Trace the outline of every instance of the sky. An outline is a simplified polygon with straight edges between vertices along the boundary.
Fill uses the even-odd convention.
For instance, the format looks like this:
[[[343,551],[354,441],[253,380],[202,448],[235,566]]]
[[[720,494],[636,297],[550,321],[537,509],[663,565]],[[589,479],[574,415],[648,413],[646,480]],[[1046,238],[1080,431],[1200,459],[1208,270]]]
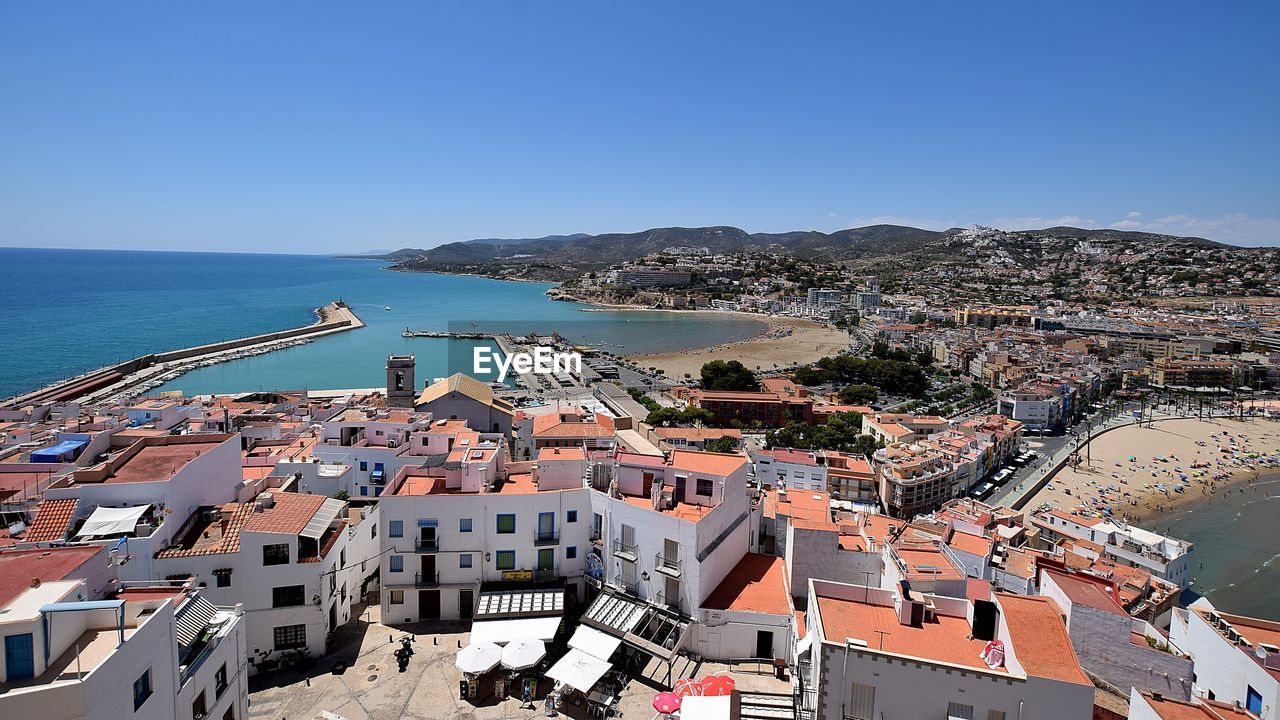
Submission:
[[[1196,235],[1248,246],[1280,243],[1280,2],[751,2],[323,2],[312,2],[128,3],[0,3],[0,246],[330,253],[417,247],[475,238],[634,231],[663,226],[733,225],[754,232],[839,229],[877,222],[936,228],[982,224],[1014,230],[1064,224]]]

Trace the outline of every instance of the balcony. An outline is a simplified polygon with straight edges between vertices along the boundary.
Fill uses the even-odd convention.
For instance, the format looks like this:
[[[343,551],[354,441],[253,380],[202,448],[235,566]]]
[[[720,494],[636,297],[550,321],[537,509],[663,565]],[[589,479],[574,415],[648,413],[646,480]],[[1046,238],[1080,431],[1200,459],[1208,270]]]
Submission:
[[[535,533],[534,540],[534,546],[540,546],[557,545],[559,542],[559,533],[556,529],[549,531],[540,531]]]
[[[614,540],[612,546],[612,550],[615,557],[632,562],[636,562],[638,558],[637,546],[633,544],[626,544],[619,540]]]
[[[537,569],[533,570],[533,577],[536,582],[555,580],[558,576],[557,571],[553,568],[547,568],[543,569]]]
[[[674,611],[680,614],[681,608],[681,603],[678,593],[673,597],[667,598],[665,591],[659,591],[652,601],[656,604],[660,606]]]
[[[655,554],[655,569],[659,572],[674,578],[679,578],[682,572],[680,560],[675,557],[668,557],[661,553]]]
[[[435,588],[439,586],[439,572],[433,573],[416,573],[414,577],[414,586],[420,588]]]
[[[629,582],[624,579],[621,575],[615,575],[612,583],[614,587],[626,593],[635,597],[639,597],[639,583],[637,579]]]
[[[439,551],[439,540],[437,539],[424,540],[419,538],[420,539],[415,539],[414,546],[415,553],[423,554],[424,553],[435,553]]]

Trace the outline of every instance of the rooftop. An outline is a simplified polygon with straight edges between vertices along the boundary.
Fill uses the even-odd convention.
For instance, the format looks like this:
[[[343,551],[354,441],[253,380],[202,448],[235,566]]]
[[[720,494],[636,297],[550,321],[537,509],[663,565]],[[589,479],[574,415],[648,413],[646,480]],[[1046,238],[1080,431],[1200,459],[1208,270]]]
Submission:
[[[1046,678],[1076,684],[1093,685],[1080,666],[1058,608],[1050,598],[1001,594],[997,594],[1003,617],[1014,643],[1014,653],[1027,675]]]
[[[789,615],[792,611],[785,576],[785,563],[782,557],[748,553],[740,560],[702,604],[704,608],[720,610],[746,611],[779,615]]]
[[[23,540],[29,542],[44,542],[55,541],[64,539],[71,523],[78,500],[74,498],[45,499],[39,504],[35,517],[23,536]]]
[[[43,584],[62,580],[81,567],[101,551],[103,547],[94,545],[47,549],[21,549],[0,551],[0,609],[6,606],[25,591],[31,588],[36,580]]]
[[[816,601],[823,628],[823,636],[830,642],[843,643],[846,638],[863,640],[870,649],[963,666],[990,672],[1004,672],[1003,667],[993,671],[979,658],[987,642],[972,638],[970,625],[965,618],[935,613],[931,621],[924,622],[918,627],[900,624],[896,609],[891,605],[880,605],[840,598],[817,596]],[[812,615],[807,619],[813,623]]]

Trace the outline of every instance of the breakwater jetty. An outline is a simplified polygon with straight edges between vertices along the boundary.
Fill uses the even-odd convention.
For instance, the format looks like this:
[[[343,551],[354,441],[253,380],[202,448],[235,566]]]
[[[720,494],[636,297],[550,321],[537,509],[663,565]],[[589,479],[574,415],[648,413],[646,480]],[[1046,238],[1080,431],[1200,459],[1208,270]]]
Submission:
[[[319,337],[364,327],[363,321],[342,301],[335,301],[316,309],[317,322],[306,326],[160,353],[147,354],[107,367],[101,368],[1,402],[0,407],[14,408],[33,403],[73,401],[96,401],[138,393],[157,387],[193,369],[307,343]]]

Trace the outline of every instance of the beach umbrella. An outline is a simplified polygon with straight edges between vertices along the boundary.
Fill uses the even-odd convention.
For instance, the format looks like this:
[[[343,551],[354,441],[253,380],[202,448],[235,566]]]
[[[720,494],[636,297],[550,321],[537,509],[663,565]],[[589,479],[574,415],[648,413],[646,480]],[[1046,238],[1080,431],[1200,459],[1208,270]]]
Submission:
[[[523,670],[531,667],[538,663],[546,654],[545,645],[542,640],[528,637],[512,640],[502,649],[501,661],[504,666],[512,670]]]
[[[677,697],[697,696],[702,694],[702,683],[691,678],[684,678],[676,681],[672,691]]]
[[[735,681],[731,677],[720,675],[713,675],[703,679],[702,684],[704,696],[726,696],[732,694],[736,687]]]
[[[488,642],[471,643],[457,653],[455,665],[461,672],[472,674],[479,674],[489,671],[501,661],[502,649],[494,643]]]
[[[664,691],[657,694],[654,698],[652,704],[655,710],[660,713],[667,715],[674,713],[680,709],[681,703],[681,698],[673,693]]]

